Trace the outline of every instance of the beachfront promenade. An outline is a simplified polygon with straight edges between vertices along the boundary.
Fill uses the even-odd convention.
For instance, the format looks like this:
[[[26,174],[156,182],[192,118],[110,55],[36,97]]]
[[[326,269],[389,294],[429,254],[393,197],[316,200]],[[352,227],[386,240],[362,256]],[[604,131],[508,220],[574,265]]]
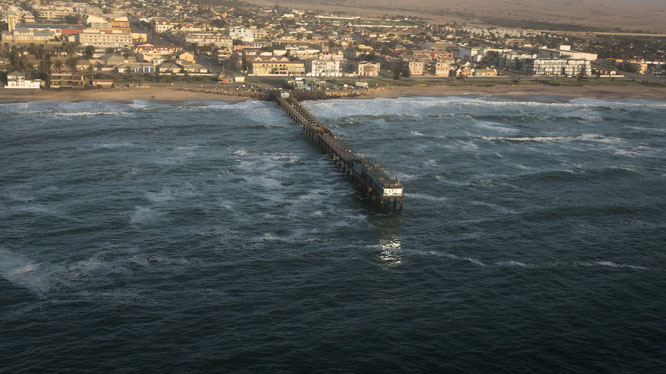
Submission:
[[[273,94],[274,99],[279,105],[302,129],[304,133],[312,143],[318,147],[326,154],[330,156],[333,161],[352,181],[358,187],[375,198],[382,205],[392,201],[395,208],[398,204],[402,209],[403,201],[403,184],[390,176],[380,165],[372,163],[355,152],[333,134],[329,127],[322,122],[286,92]]]

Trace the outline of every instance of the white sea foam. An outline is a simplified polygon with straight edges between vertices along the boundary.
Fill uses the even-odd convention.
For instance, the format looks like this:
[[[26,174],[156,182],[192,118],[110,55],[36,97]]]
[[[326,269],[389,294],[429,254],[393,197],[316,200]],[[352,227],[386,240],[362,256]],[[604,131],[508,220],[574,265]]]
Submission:
[[[186,197],[198,196],[199,194],[194,186],[190,182],[186,182],[184,186],[180,187],[174,187],[170,186],[164,187],[158,192],[146,192],[145,195],[147,199],[153,202],[162,202],[174,200],[181,198]]]
[[[598,134],[582,134],[578,136],[555,136],[533,137],[498,137],[482,136],[482,139],[490,141],[494,141],[498,140],[516,142],[537,142],[560,141],[589,141],[612,144],[616,144],[624,142],[624,139],[616,137],[608,137]]]
[[[275,189],[282,188],[282,183],[276,179],[260,176],[247,176],[242,178],[244,178],[246,182],[253,184],[262,186],[268,189]]]
[[[418,176],[413,175],[400,172],[396,172],[398,173],[393,173],[393,176],[399,180],[402,181],[410,181],[414,180],[418,178]]]
[[[127,114],[122,112],[108,111],[98,111],[94,112],[88,111],[82,111],[80,112],[54,112],[49,115],[56,117],[81,117],[104,116],[115,116]]]
[[[480,121],[478,120],[473,122],[473,125],[476,127],[488,130],[504,133],[516,133],[520,131],[513,128],[507,127],[495,122],[485,121]]]
[[[485,263],[475,258],[468,256],[460,256],[445,252],[429,250],[426,251],[422,250],[408,250],[408,253],[411,254],[423,256],[427,256],[444,257],[456,260],[468,262],[483,267],[488,267]]]
[[[413,136],[424,136],[424,134],[417,131],[410,131],[410,134]]]
[[[147,207],[141,206],[137,206],[134,210],[130,215],[130,222],[134,224],[140,224],[152,222],[164,214],[164,213]]]
[[[529,265],[519,261],[509,260],[511,261],[499,262],[495,263],[495,265],[502,267],[519,267],[523,268],[534,267],[531,265]]]
[[[627,268],[637,270],[645,270],[648,268],[641,266],[626,264],[619,264],[611,261],[607,261],[603,260],[602,261],[598,261],[586,262],[580,263],[580,265],[585,266],[599,266],[617,268]]]
[[[135,144],[130,142],[121,142],[119,143],[96,143],[92,144],[92,148],[97,149],[109,149],[124,148],[131,147],[135,146]]]
[[[40,263],[36,263],[26,257],[3,248],[0,248],[0,276],[16,286],[23,287],[39,295],[49,291],[51,285]]]
[[[433,201],[444,201],[448,200],[446,197],[434,196],[426,194],[412,193],[404,193],[404,196],[409,199],[415,199]]]

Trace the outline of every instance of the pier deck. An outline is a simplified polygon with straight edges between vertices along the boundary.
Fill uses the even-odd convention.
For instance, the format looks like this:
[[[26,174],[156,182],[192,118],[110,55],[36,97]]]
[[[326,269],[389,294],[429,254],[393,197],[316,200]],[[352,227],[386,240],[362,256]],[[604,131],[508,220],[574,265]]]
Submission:
[[[379,165],[372,163],[356,153],[334,135],[331,129],[293,98],[284,98],[277,92],[274,96],[275,100],[279,105],[301,128],[310,141],[331,157],[334,162],[359,188],[377,198],[381,206],[388,202],[393,201],[394,208],[398,203],[402,209],[403,201],[403,184],[390,176],[386,170]]]

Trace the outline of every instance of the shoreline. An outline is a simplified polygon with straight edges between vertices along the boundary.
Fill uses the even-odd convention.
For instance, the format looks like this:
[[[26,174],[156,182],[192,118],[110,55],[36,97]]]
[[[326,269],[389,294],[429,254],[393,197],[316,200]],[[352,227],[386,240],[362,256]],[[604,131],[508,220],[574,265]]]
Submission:
[[[359,96],[348,97],[344,99],[366,99],[412,97],[483,96],[525,97],[535,96],[556,97],[565,99],[584,98],[611,99],[647,99],[666,100],[666,87],[658,87],[570,86],[526,85],[509,86],[505,85],[474,87],[428,86],[391,87],[375,90]],[[257,100],[248,97],[182,90],[163,87],[149,87],[147,88],[120,88],[58,91],[44,90],[25,90],[0,88],[0,104],[24,103],[50,101],[58,102],[107,101],[130,103],[135,100],[142,100],[176,104],[188,101],[234,101]]]
[[[176,104],[188,101],[246,101],[247,97],[225,95],[195,92],[185,91],[160,87],[151,87],[149,88],[120,88],[76,90],[47,90],[35,89],[31,90],[25,89],[10,89],[0,88],[0,104],[6,104],[40,102],[50,101],[55,102],[77,102],[90,101],[97,102],[108,101],[130,103],[135,100],[142,100]]]
[[[461,87],[440,86],[412,87],[396,87],[379,91],[375,91],[356,98],[370,98],[426,97],[461,96],[493,96],[514,97],[537,96],[549,96],[572,99],[579,98],[614,99],[649,99],[666,100],[666,87],[638,87],[616,86],[559,86],[537,85],[495,85],[497,86]]]

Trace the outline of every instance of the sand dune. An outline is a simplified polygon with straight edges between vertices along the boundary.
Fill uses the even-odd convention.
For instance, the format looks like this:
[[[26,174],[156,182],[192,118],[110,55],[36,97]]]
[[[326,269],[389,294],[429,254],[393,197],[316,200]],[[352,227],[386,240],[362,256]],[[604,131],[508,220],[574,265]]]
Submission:
[[[620,0],[603,1],[599,0],[553,0],[549,1],[533,0],[500,0],[496,1],[478,0],[457,1],[453,0],[366,0],[362,2],[351,0],[282,0],[279,5],[308,9],[320,9],[367,15],[379,15],[384,14],[421,16],[439,22],[450,22],[485,23],[492,19],[523,21],[530,21],[591,26],[611,30],[617,27],[628,30],[641,30],[649,32],[666,32],[666,10],[663,0],[640,0],[636,1]],[[259,5],[274,6],[275,2],[271,0],[249,0],[249,2]]]

